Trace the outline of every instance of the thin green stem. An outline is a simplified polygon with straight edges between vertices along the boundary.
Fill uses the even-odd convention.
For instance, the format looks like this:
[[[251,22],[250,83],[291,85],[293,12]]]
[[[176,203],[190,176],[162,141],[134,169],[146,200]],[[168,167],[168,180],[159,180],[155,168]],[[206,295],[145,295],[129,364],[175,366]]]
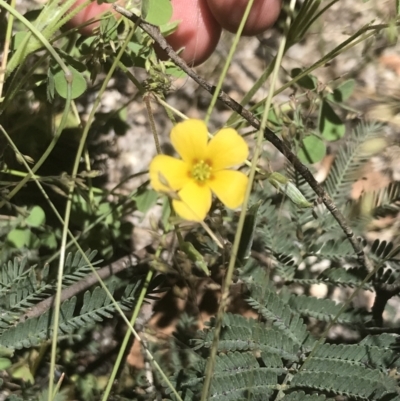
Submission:
[[[230,65],[231,61],[236,50],[238,44],[245,24],[252,7],[254,0],[250,0],[248,3],[233,42],[230,49],[228,56],[221,73],[214,93],[213,94],[212,98],[205,117],[205,121],[206,125],[208,124],[212,111],[213,110],[224,81]]]
[[[105,390],[101,401],[106,401],[109,396],[115,379],[124,355],[129,341],[132,333],[128,330],[125,335],[122,343],[116,360]],[[152,279],[153,275],[153,270],[149,270],[146,277],[143,287],[140,294],[132,316],[130,322],[132,326],[134,325],[138,316],[146,294],[150,283]]]
[[[157,154],[162,154],[162,150],[160,145],[159,138],[156,127],[153,114],[152,112],[150,100],[150,94],[148,93],[143,96],[144,102],[145,100],[146,109],[148,114],[150,125],[152,132]],[[175,231],[178,241],[180,248],[182,249],[184,241],[178,225],[174,225]],[[172,202],[171,198],[170,200],[169,198],[170,207],[171,211],[173,211]]]
[[[64,72],[66,77],[67,82],[72,79],[72,75],[56,51],[51,45],[48,39],[49,36],[43,34],[29,21],[23,16],[14,8],[3,0],[0,0],[0,7],[2,7],[27,27],[29,31],[29,33],[22,43],[19,48],[22,49],[28,44],[29,40],[29,35],[33,34],[46,49],[60,66]],[[14,56],[17,56],[16,52],[10,60],[10,62],[7,66],[7,69],[5,73],[6,77],[24,60],[19,58],[13,63]],[[71,2],[74,0],[69,0],[67,1]],[[47,29],[50,29],[49,25]],[[64,3],[64,8],[66,5]]]
[[[30,68],[29,72],[23,72],[22,69],[18,69],[17,71],[11,78],[8,89],[5,95],[0,104],[0,113],[7,109],[9,105],[14,98],[31,78],[34,73],[37,69],[47,58],[48,54],[44,54],[36,60]]]
[[[326,54],[319,60],[311,66],[305,69],[285,84],[280,87],[273,95],[275,96],[290,87],[303,77],[309,74],[316,69],[324,65],[338,55],[346,51],[361,42],[364,41],[376,33],[372,32],[367,35],[363,35],[370,29],[375,28],[369,24],[360,29],[345,41]],[[243,107],[247,104],[269,76],[276,62],[276,56],[268,66],[264,73],[258,78],[256,82],[250,90],[244,97],[240,103]],[[236,113],[232,113],[226,124],[232,126],[242,117]],[[332,0],[329,4],[317,13],[319,16],[335,3],[338,0]],[[306,7],[304,14],[309,14],[308,8],[312,7],[312,3],[303,2],[302,9]],[[256,109],[265,102],[265,98],[250,108],[251,112]],[[373,30],[383,29],[386,27],[384,26],[378,26]],[[362,35],[364,36],[357,41],[354,40]],[[288,49],[289,45],[287,45],[286,52]]]
[[[143,97],[143,99],[145,103],[147,114],[149,119],[150,127],[152,132],[157,154],[161,154],[162,152],[159,140],[159,138],[154,119],[153,113],[151,108],[150,93],[146,93]]]
[[[366,33],[369,27],[368,25],[362,28],[349,38],[334,49],[326,54],[319,60],[309,67],[305,69],[295,77],[275,91],[274,96],[279,94],[296,83],[298,81],[311,73],[318,68],[324,65],[330,61],[335,57],[351,48],[375,35],[375,32]],[[266,101],[262,100],[250,108],[252,111],[256,109]],[[229,119],[230,123],[233,124],[240,116],[235,115]],[[361,35],[363,35],[357,40],[355,40]]]
[[[64,219],[65,223],[63,229],[61,243],[60,261],[59,266],[57,284],[57,291],[55,299],[54,313],[52,346],[50,366],[50,378],[55,369],[56,355],[57,348],[58,326],[60,317],[61,289],[63,270],[65,261],[66,241],[72,205],[72,197],[75,187],[75,181],[77,176],[79,164],[84,149],[91,124],[94,119],[95,113],[100,103],[102,94],[104,93],[109,82],[134,33],[134,29],[132,29],[127,36],[103,82],[88,118],[87,123],[83,129],[82,136],[76,155],[72,173],[72,179],[69,188],[69,194]],[[107,287],[98,275],[95,269],[91,266],[94,274],[102,287],[120,315],[127,324],[129,328],[137,340],[142,341],[127,318]],[[165,382],[176,396],[178,400],[182,400],[148,349],[144,348],[146,353]],[[53,380],[49,381],[49,394],[53,393]]]
[[[59,137],[67,122],[71,103],[71,92],[73,76],[66,65],[58,54],[43,35],[24,17],[3,0],[0,0],[0,6],[6,9],[12,15],[21,22],[41,41],[43,45],[60,66],[64,73],[67,84],[67,97],[61,121],[50,144],[32,169],[34,174],[39,169],[53,149],[59,138]],[[4,206],[5,202],[10,200],[29,180],[31,177],[29,173],[24,179],[20,181],[18,185],[7,195],[6,200],[0,202],[0,208]]]
[[[2,96],[3,88],[5,80],[5,74],[8,58],[9,49],[11,41],[12,31],[14,19],[14,16],[11,14],[8,19],[6,33],[4,41],[3,54],[0,70],[0,99]],[[11,8],[15,8],[16,0],[12,0],[10,4]]]
[[[60,254],[55,302],[52,345],[50,367],[50,377],[52,377],[52,373],[55,369],[57,348],[58,330],[60,315],[61,291],[63,272],[65,261],[67,237],[72,205],[72,199],[80,161],[85,147],[89,130],[102,97],[111,78],[134,33],[132,29],[125,39],[125,41],[118,53],[116,58],[105,78],[89,115],[87,123],[84,127],[73,167],[72,175],[72,179],[69,186],[69,193],[64,218],[64,224],[61,239],[61,250]],[[122,311],[118,306],[105,285],[104,287],[107,294],[113,302],[117,310],[123,315]],[[49,395],[52,394],[53,384],[52,378],[49,382]]]
[[[285,34],[282,38],[278,52],[274,70],[271,81],[271,87],[266,102],[265,108],[259,130],[257,136],[257,142],[249,175],[249,181],[246,190],[245,198],[243,203],[233,244],[229,263],[223,284],[221,290],[221,300],[216,318],[213,341],[206,367],[206,374],[203,387],[201,401],[207,400],[214,368],[222,325],[222,320],[228,301],[229,293],[241,237],[246,216],[247,207],[255,176],[257,163],[261,153],[264,136],[264,132],[266,125],[269,110],[272,100],[274,87],[277,79],[281,61],[285,50],[287,38]],[[290,7],[294,11],[296,0],[291,0]],[[290,27],[290,16],[288,15],[286,23]]]
[[[3,127],[0,125],[0,130],[6,138],[12,149],[17,154],[30,175],[31,175],[41,193],[42,193],[45,199],[56,216],[61,224],[64,225],[64,221],[56,208],[45,191],[43,187],[40,182],[40,177],[34,174],[31,169],[29,165],[26,161],[24,157]],[[72,233],[68,229],[68,234],[71,238],[73,243],[76,245],[83,255],[85,254],[83,250],[80,247]],[[23,174],[26,175],[26,173]]]

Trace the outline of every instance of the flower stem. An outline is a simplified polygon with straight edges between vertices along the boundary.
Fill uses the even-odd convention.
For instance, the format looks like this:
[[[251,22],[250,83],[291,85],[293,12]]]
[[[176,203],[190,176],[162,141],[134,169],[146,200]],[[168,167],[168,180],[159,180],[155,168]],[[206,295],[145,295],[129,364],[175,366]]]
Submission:
[[[246,211],[256,171],[257,163],[261,153],[263,138],[269,111],[271,104],[274,90],[274,86],[277,79],[279,69],[286,45],[287,37],[283,35],[279,48],[272,76],[270,89],[268,95],[265,108],[257,137],[257,143],[252,161],[249,177],[249,181],[247,187],[244,201],[239,219],[238,225],[232,249],[231,256],[223,285],[221,290],[222,294],[215,325],[214,332],[213,342],[207,363],[206,370],[206,374],[203,387],[201,401],[207,400],[212,378],[217,352],[222,325],[222,319],[228,302],[230,285],[232,280],[236,260],[240,242],[241,236],[246,215]],[[294,11],[296,0],[291,0],[290,7]],[[291,18],[289,14],[287,18],[287,26],[290,25]]]

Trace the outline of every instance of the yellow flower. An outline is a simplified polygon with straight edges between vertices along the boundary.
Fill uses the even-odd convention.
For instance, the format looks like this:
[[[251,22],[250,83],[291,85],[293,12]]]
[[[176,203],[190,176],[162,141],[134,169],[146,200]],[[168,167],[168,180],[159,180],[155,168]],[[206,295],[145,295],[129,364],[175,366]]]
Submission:
[[[174,210],[183,219],[194,221],[202,221],[210,210],[213,192],[225,206],[232,209],[236,208],[242,204],[248,180],[247,176],[241,172],[227,169],[246,161],[249,152],[247,144],[244,140],[234,129],[228,128],[221,129],[208,143],[208,129],[202,120],[190,119],[176,125],[171,132],[171,141],[181,160],[165,155],[157,155],[150,164],[150,178],[152,187],[158,191],[169,193],[173,191],[177,193],[172,202]]]

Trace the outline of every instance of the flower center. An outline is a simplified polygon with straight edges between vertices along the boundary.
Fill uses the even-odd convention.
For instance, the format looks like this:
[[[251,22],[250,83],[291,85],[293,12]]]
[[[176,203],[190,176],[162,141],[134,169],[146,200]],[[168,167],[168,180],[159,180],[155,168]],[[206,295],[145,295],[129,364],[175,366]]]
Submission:
[[[191,177],[195,180],[200,183],[203,183],[209,179],[211,175],[211,166],[206,162],[202,160],[197,162],[193,165],[193,166],[191,170]]]

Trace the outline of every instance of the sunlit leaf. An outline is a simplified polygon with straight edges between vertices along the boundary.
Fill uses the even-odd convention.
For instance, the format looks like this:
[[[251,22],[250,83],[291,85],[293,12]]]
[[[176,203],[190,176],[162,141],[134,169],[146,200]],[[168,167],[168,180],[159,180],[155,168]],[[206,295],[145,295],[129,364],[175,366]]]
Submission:
[[[153,206],[154,206],[157,201],[158,197],[158,193],[152,189],[146,189],[144,190],[139,192],[137,196],[135,197],[136,205],[139,211],[143,213],[145,213]]]
[[[301,162],[306,163],[306,164],[311,163],[315,163],[321,160],[325,156],[326,152],[326,145],[322,139],[314,135],[311,135],[304,138],[301,143],[300,149],[297,155]]]
[[[30,213],[26,221],[27,224],[32,227],[38,227],[45,223],[45,214],[42,208],[38,206],[34,206],[30,212]]]
[[[280,192],[288,197],[294,203],[301,208],[305,208],[312,207],[312,203],[308,202],[307,200],[301,192],[292,181],[283,175],[278,172],[272,172],[268,178],[268,181]]]
[[[345,126],[339,116],[335,112],[328,102],[324,100],[321,105],[319,119],[319,130],[321,134],[326,140],[330,141],[334,141],[338,140],[344,136],[345,132]]]
[[[172,6],[170,0],[144,0],[142,3],[142,15],[146,21],[152,24],[159,26],[168,23],[172,15]]]
[[[69,70],[71,71],[73,77],[72,82],[71,93],[72,99],[75,99],[82,95],[86,91],[87,85],[86,81],[82,74],[78,72],[75,68],[69,66]],[[67,99],[67,94],[68,84],[64,72],[61,70],[55,74],[53,78],[56,92],[63,98]]]
[[[29,244],[31,236],[31,233],[29,229],[24,229],[16,228],[12,230],[7,234],[7,241],[13,245],[14,247],[19,249],[22,248],[28,244]]]
[[[312,90],[316,89],[317,85],[318,82],[316,77],[310,74],[309,74],[297,80],[296,84],[308,90]],[[291,77],[294,78],[299,75],[302,71],[303,70],[299,68],[295,68],[291,70]]]
[[[333,101],[339,103],[343,102],[349,99],[353,92],[355,85],[355,79],[351,79],[344,82],[335,89],[331,95],[330,93],[327,97],[328,100]]]

